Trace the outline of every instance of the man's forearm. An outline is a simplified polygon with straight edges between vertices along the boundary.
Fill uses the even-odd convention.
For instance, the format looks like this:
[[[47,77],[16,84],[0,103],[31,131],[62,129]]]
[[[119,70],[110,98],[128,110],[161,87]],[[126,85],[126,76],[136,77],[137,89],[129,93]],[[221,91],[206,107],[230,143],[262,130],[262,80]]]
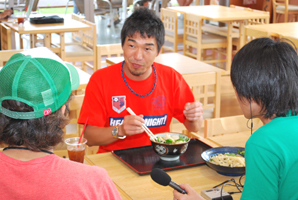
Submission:
[[[110,144],[114,142],[119,139],[113,137],[112,132],[112,131],[114,127],[99,127],[95,126],[87,125],[86,130],[85,128],[84,136],[87,140],[87,144],[90,146],[101,146]]]
[[[202,117],[198,119],[193,121],[190,121],[186,119],[183,124],[184,124],[184,125],[188,131],[193,132],[197,132],[201,129],[203,121],[203,118]]]

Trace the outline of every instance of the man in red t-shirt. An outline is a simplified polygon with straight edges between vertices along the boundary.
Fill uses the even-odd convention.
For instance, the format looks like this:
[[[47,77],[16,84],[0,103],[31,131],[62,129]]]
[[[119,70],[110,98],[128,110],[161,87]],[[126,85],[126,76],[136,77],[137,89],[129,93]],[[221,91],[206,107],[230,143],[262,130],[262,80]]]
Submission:
[[[159,53],[164,42],[164,27],[162,22],[153,12],[146,8],[138,8],[126,21],[121,32],[121,39],[124,56],[125,61],[97,71],[93,74],[88,84],[78,123],[84,124],[88,118],[88,123],[84,134],[88,141],[88,145],[99,145],[99,152],[108,152],[114,150],[138,147],[151,144],[149,138],[144,131],[142,127],[143,122],[154,133],[168,132],[171,120],[174,117],[184,124],[187,129],[195,132],[199,130],[203,121],[202,112],[202,106],[200,102],[196,102],[190,88],[180,74],[172,68],[154,62],[154,60]],[[128,106],[139,116],[132,116],[125,110]]]

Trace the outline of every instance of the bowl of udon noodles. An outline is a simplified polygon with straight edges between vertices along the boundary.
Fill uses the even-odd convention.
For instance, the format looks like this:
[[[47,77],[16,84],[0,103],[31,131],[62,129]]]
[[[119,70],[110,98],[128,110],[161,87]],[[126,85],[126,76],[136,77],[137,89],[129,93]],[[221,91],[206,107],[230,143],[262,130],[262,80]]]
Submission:
[[[245,166],[244,153],[245,151],[243,147],[231,147],[227,146],[225,147],[221,147],[211,148],[205,151],[201,154],[201,156],[208,166],[216,171],[220,174],[228,176],[240,176],[245,174]]]
[[[156,140],[155,140],[151,138],[151,142],[154,150],[160,157],[161,160],[166,161],[175,161],[179,159],[180,155],[182,155],[187,150],[189,141],[190,141],[190,138],[185,135],[179,133],[165,132],[167,133],[163,133],[155,134]]]

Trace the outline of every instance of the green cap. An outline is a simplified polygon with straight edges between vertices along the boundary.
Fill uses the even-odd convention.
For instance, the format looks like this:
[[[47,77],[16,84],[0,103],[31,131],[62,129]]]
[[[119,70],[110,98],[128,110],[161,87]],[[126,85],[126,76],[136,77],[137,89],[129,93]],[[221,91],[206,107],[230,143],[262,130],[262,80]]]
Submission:
[[[39,118],[50,114],[58,110],[61,106],[65,104],[71,94],[71,90],[77,89],[80,83],[79,79],[79,75],[75,67],[70,64],[64,62],[55,54],[47,48],[36,48],[14,54],[0,71],[0,112],[9,117],[16,119],[28,119]],[[32,107],[35,110],[31,112],[19,112],[11,111],[2,107],[2,102],[5,100],[14,100],[22,102]]]

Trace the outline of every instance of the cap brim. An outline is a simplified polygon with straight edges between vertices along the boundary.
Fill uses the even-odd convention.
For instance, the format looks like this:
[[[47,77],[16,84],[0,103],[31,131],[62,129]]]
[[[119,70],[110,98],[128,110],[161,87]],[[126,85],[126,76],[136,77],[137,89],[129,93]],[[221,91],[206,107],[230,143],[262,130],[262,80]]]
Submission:
[[[71,85],[71,89],[72,91],[77,89],[78,88],[80,84],[80,80],[78,72],[74,66],[69,63],[64,63],[69,70],[70,71]]]

